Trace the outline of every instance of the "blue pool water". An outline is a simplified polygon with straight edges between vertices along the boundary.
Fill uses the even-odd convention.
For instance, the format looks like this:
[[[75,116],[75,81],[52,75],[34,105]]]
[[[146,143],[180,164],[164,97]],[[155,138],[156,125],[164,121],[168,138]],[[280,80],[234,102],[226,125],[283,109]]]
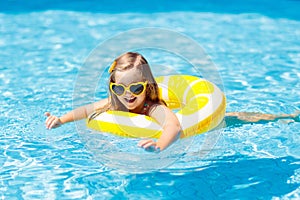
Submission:
[[[300,199],[300,122],[290,123],[283,120],[273,122],[250,124],[229,123],[227,127],[175,143],[169,150],[159,154],[146,152],[136,147],[137,139],[123,139],[106,134],[96,135],[87,130],[81,122],[66,125],[51,131],[45,129],[43,112],[48,111],[60,116],[82,102],[96,100],[106,96],[107,65],[115,55],[106,55],[105,52],[118,52],[126,47],[117,42],[111,47],[105,46],[106,42],[118,35],[142,28],[151,27],[158,31],[174,32],[193,41],[202,47],[209,56],[218,72],[201,74],[210,78],[218,77],[218,84],[224,91],[227,97],[227,111],[246,111],[278,114],[283,113],[291,113],[300,108],[300,13],[300,2],[295,0],[263,1],[188,1],[168,1],[147,3],[142,1],[116,1],[113,5],[106,1],[100,3],[96,1],[43,1],[27,3],[9,0],[1,2],[0,13],[0,167],[0,199],[160,199]],[[172,73],[199,75],[201,67],[190,67],[190,63],[181,55],[159,49],[141,47],[139,50],[149,61],[156,76]],[[103,61],[104,65],[89,65],[89,59],[93,55],[92,50],[104,46],[103,55],[97,58]],[[102,72],[101,79],[93,77],[94,70],[81,70],[87,66]],[[183,42],[180,47],[181,50],[191,51],[191,45]],[[189,52],[196,60],[200,52]],[[166,38],[164,45],[172,47],[172,43]],[[77,83],[81,75],[87,82]],[[88,86],[95,84],[99,86],[95,89]]]

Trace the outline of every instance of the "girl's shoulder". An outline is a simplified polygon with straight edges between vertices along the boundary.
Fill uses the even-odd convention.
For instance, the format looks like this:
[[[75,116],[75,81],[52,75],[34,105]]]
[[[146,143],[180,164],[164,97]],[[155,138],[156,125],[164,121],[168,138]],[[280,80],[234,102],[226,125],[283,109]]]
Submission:
[[[144,112],[145,110],[144,114],[150,116],[152,112],[156,110],[157,108],[162,106],[165,107],[166,107],[164,103],[162,102],[154,102],[148,101],[150,102],[145,102],[144,107]]]

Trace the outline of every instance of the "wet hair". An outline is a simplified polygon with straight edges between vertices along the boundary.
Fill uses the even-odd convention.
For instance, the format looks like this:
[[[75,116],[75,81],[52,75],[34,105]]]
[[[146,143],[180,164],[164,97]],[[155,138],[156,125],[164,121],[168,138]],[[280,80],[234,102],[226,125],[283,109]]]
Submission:
[[[112,65],[109,70],[110,74],[108,85],[112,82],[115,82],[115,76],[116,72],[121,71],[125,71],[131,69],[136,68],[141,75],[143,81],[147,81],[146,90],[146,101],[150,101],[154,104],[161,104],[161,103],[165,104],[163,100],[159,96],[159,91],[158,86],[154,78],[149,65],[147,61],[141,54],[133,52],[127,52],[115,59]],[[102,107],[96,110],[89,118],[89,120],[94,118],[100,114],[109,110],[113,110],[128,111],[128,109],[121,103],[116,95],[109,90],[110,95],[108,103]]]

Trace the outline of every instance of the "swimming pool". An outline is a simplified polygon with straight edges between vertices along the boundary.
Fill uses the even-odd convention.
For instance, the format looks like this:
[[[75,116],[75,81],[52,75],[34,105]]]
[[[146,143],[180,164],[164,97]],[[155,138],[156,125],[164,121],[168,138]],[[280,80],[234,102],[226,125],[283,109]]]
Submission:
[[[300,199],[300,134],[300,122],[289,123],[285,121],[251,124],[234,124],[221,129],[221,134],[210,133],[199,136],[181,144],[191,147],[183,154],[179,153],[179,159],[157,170],[145,170],[146,172],[131,173],[116,166],[117,158],[126,163],[121,157],[104,157],[97,155],[87,147],[88,141],[83,139],[75,124],[68,124],[58,129],[50,131],[45,129],[43,112],[48,111],[60,115],[70,110],[73,104],[80,104],[82,99],[88,98],[90,91],[82,91],[81,96],[74,98],[74,89],[83,65],[95,47],[113,36],[138,28],[153,27],[171,30],[189,37],[203,47],[214,63],[222,80],[222,86],[227,97],[227,111],[245,111],[275,113],[291,113],[300,108],[300,17],[298,13],[300,2],[295,0],[267,1],[227,1],[221,4],[214,1],[185,2],[185,5],[179,1],[163,2],[123,4],[124,0],[112,5],[105,1],[101,5],[95,1],[77,1],[77,5],[69,1],[46,1],[24,4],[20,1],[8,1],[2,4],[0,16],[0,103],[0,130],[0,195],[1,199],[106,199],[113,198],[148,199],[152,198],[163,199],[191,198],[196,199]],[[153,49],[140,49],[153,66],[155,76],[174,71],[194,75],[198,73],[187,68],[188,63],[183,59],[171,53]],[[135,148],[136,140],[116,140],[114,145],[124,147],[130,153],[137,151],[142,155],[152,155]],[[196,147],[198,142],[202,142],[209,136],[214,142],[208,154],[202,155]],[[115,146],[108,147],[106,143],[99,153],[116,152]],[[95,98],[100,98],[106,95],[105,87],[99,86]],[[85,83],[86,89],[93,82],[105,83],[105,79],[98,79]],[[113,136],[107,134],[99,139],[103,142],[105,138],[111,141]],[[158,66],[169,66],[167,71],[157,70]],[[105,71],[107,66],[99,66],[99,70]],[[183,44],[181,49],[189,49],[188,45]],[[102,162],[112,162],[108,166]],[[122,5],[122,11],[116,4]],[[158,163],[165,160],[153,160]]]

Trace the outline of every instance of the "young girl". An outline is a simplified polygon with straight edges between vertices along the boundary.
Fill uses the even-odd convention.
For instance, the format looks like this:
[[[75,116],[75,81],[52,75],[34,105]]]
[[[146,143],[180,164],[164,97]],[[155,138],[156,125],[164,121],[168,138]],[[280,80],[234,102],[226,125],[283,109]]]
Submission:
[[[109,70],[110,75],[109,80],[110,95],[109,97],[98,102],[80,107],[60,117],[53,116],[48,112],[44,113],[48,117],[46,121],[46,126],[48,129],[55,128],[65,123],[83,119],[88,117],[91,119],[108,110],[116,110],[127,111],[135,113],[148,115],[153,118],[161,125],[163,129],[161,137],[156,141],[149,139],[141,140],[138,144],[138,146],[147,149],[151,147],[158,150],[163,150],[175,141],[178,137],[181,131],[180,124],[176,116],[165,104],[163,100],[159,98],[158,86],[152,74],[148,63],[144,57],[137,53],[128,52],[122,55],[115,60]],[[295,119],[299,113],[288,115],[277,115],[254,113],[240,112],[234,112],[230,113],[226,113],[227,118],[235,118],[234,123],[249,123],[263,121],[271,121],[284,118],[291,118]]]
[[[160,138],[156,141],[149,139],[141,140],[138,145],[139,146],[146,149],[152,147],[157,150],[163,150],[178,138],[181,130],[180,124],[175,114],[165,105],[164,101],[159,98],[158,86],[153,76],[147,61],[143,56],[137,53],[128,52],[122,55],[115,60],[109,70],[110,76],[109,78],[110,94],[109,98],[102,100],[98,102],[80,107],[66,114],[59,118],[47,112],[44,114],[48,117],[46,121],[46,126],[48,129],[55,128],[65,123],[86,118],[89,116],[93,118],[99,114],[108,110],[116,110],[127,111],[135,113],[148,115],[153,118],[161,125],[163,130]]]

